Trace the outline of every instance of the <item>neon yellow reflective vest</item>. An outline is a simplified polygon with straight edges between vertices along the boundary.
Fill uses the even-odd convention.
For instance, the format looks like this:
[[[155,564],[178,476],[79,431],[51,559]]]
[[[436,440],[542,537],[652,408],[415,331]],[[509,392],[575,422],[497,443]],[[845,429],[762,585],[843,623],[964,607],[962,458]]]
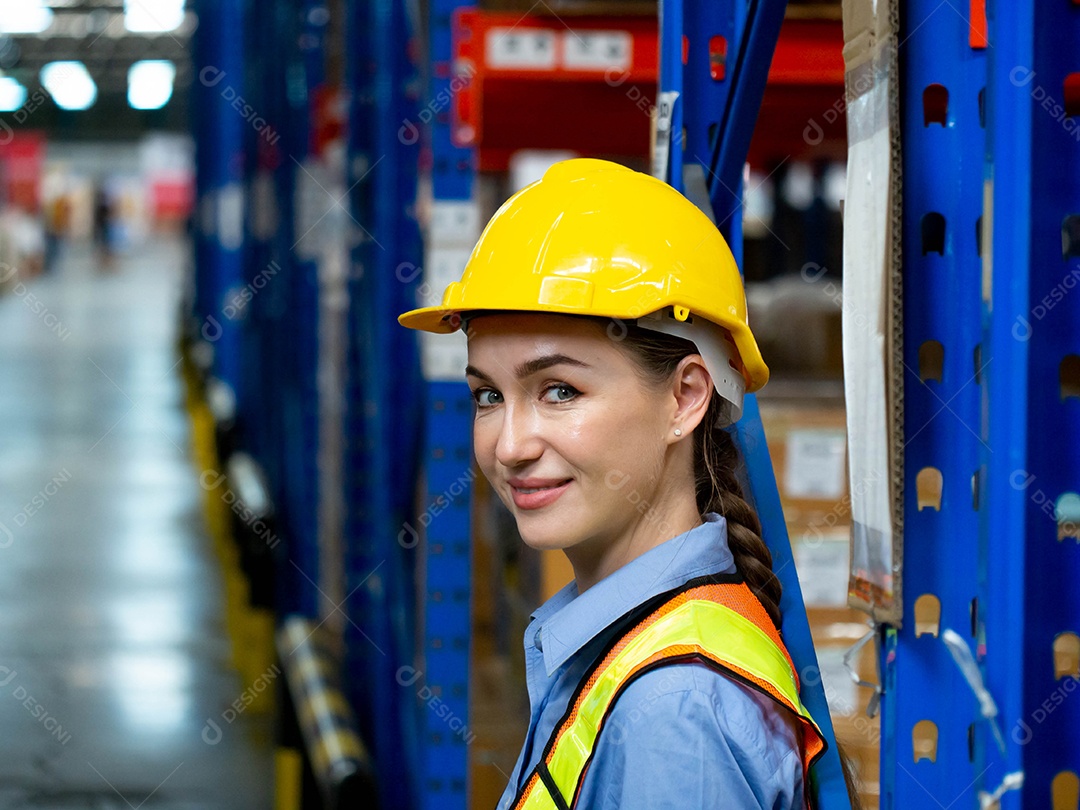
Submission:
[[[708,584],[689,583],[621,635],[585,674],[538,762],[515,799],[514,810],[568,810],[575,807],[588,764],[609,713],[625,686],[647,669],[684,662],[704,663],[767,695],[797,716],[803,731],[801,741],[806,802],[809,809],[809,766],[826,750],[823,734],[799,699],[799,680],[791,659],[767,612],[739,574],[707,576]]]

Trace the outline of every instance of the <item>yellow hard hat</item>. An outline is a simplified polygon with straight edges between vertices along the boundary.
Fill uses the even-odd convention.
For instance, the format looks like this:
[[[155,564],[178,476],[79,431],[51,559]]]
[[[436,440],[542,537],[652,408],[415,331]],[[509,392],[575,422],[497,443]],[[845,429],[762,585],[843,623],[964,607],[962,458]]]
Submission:
[[[729,247],[711,220],[689,200],[664,182],[609,161],[580,158],[555,163],[541,178],[509,198],[489,221],[467,261],[461,280],[447,285],[441,305],[410,310],[397,318],[404,327],[445,334],[460,328],[463,315],[476,310],[507,310],[612,317],[692,340],[701,351],[718,392],[733,404],[732,422],[740,415],[743,390],[755,392],[767,382],[769,373],[747,322],[746,301],[741,276]]]

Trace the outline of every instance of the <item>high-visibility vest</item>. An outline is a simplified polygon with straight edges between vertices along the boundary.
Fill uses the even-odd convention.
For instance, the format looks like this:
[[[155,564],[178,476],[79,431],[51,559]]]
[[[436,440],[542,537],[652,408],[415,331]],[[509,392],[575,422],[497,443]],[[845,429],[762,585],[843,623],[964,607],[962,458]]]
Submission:
[[[583,779],[607,717],[622,691],[640,674],[656,667],[687,662],[703,663],[772,698],[797,716],[802,727],[802,757],[806,804],[810,808],[809,767],[825,750],[824,736],[799,698],[799,679],[791,659],[766,610],[738,574],[714,574],[695,579],[642,605],[619,620],[627,630],[615,638],[583,677],[530,776],[519,791],[512,806],[516,810],[570,810],[578,801]]]

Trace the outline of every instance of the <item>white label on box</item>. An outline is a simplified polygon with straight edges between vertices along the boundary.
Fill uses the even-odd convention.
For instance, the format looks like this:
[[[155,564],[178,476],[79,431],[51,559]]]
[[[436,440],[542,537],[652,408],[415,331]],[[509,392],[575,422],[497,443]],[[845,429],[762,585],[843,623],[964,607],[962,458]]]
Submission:
[[[465,334],[460,331],[449,334],[437,334],[421,332],[421,347],[422,367],[424,379],[428,381],[442,381],[465,382],[464,370],[467,363],[467,346]]]
[[[465,244],[471,248],[479,237],[479,206],[471,200],[439,200],[432,203],[429,235],[430,243],[441,245],[452,245]]]
[[[434,334],[425,332],[421,334],[421,348],[423,375],[427,381],[464,381],[464,370],[467,363],[467,346],[464,333],[460,331],[450,334]],[[471,252],[470,248],[430,246],[426,253],[423,282],[418,288],[418,306],[431,306],[440,304],[446,287],[451,283],[460,279],[465,264]]]
[[[658,179],[667,182],[669,156],[671,143],[671,131],[675,104],[679,95],[678,91],[664,91],[659,93],[655,120],[656,134],[652,160],[651,174]]]
[[[569,30],[563,34],[563,66],[567,69],[609,71],[622,72],[628,70],[632,62],[633,42],[632,34],[625,31],[579,31]]]
[[[529,69],[554,70],[556,66],[556,32],[549,30],[499,27],[487,30],[485,45],[485,63],[490,68]]]
[[[846,437],[843,431],[831,430],[793,430],[787,435],[784,480],[784,495],[789,498],[840,499],[844,494],[846,481],[845,470]]]
[[[244,213],[245,189],[239,182],[228,184],[220,189],[217,198],[217,232],[220,246],[223,250],[230,251],[238,250],[243,245],[244,227]]]
[[[431,246],[427,251],[427,256],[423,282],[418,289],[418,306],[433,306],[441,303],[446,287],[451,283],[460,280],[463,270],[471,252],[469,248]]]
[[[825,530],[810,529],[804,537],[795,539],[792,546],[800,586],[802,590],[804,603],[809,606],[845,606],[847,602],[849,563],[849,546],[848,531],[831,529],[826,534]]]

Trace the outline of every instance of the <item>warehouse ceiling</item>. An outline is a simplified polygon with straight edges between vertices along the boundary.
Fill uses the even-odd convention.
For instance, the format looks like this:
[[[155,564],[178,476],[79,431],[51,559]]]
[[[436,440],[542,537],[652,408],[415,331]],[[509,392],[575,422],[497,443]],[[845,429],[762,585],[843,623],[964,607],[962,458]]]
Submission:
[[[129,138],[149,129],[186,129],[187,91],[191,76],[190,36],[197,26],[197,16],[189,9],[174,18],[180,24],[168,31],[130,31],[125,24],[125,3],[121,0],[0,0],[0,73],[26,88],[26,99],[17,109],[0,112],[0,119],[14,129],[35,129],[60,138]],[[81,61],[98,89],[95,102],[86,110],[65,110],[58,107],[52,95],[43,89],[42,68],[51,62]],[[146,60],[166,60],[175,66],[174,93],[162,109],[134,110],[128,102],[128,74],[133,64]],[[128,2],[129,11],[140,14],[146,27],[170,27],[168,3],[158,4],[153,0]],[[37,20],[49,23],[41,32],[29,33]],[[128,23],[138,28],[135,16]]]
[[[132,138],[152,129],[188,130],[188,90],[193,76],[190,40],[199,20],[183,0],[81,0],[0,0],[0,91],[16,82],[24,97],[0,106],[0,139],[7,129],[34,129],[62,139]],[[134,109],[128,98],[129,72],[135,62],[166,60],[175,67],[172,98],[160,109]],[[81,61],[96,88],[96,97],[88,109],[66,110],[56,104],[62,99],[43,88],[42,69],[53,62]],[[826,17],[839,15],[839,0],[789,0],[788,16]],[[548,4],[559,13],[597,9],[606,0],[549,0]],[[167,31],[129,30],[140,26],[125,21],[125,6],[129,14],[142,15],[144,28],[167,27]],[[654,13],[655,0],[639,0],[647,13]],[[171,20],[168,6],[180,4],[180,9]],[[622,12],[633,3],[614,0]],[[536,6],[531,0],[518,0],[527,6]],[[36,32],[32,21],[44,22]],[[61,77],[71,77],[61,69]]]

